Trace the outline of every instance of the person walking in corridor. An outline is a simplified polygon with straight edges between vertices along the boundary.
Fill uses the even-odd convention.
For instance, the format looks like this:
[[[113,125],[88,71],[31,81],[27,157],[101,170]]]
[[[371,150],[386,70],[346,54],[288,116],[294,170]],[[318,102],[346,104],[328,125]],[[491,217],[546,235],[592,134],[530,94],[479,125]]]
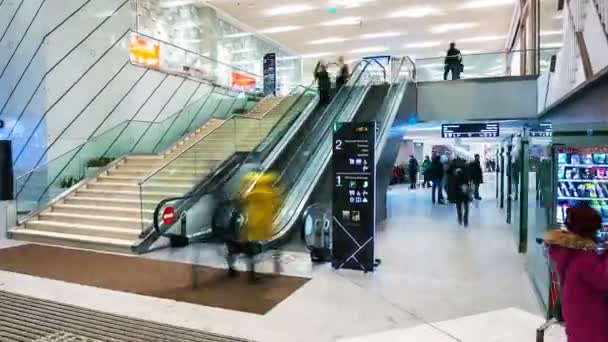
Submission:
[[[473,185],[474,195],[475,200],[482,200],[479,193],[480,185],[483,184],[483,172],[482,168],[479,154],[475,154],[474,159],[469,165],[470,178]]]
[[[410,155],[410,158],[407,167],[407,172],[409,177],[410,185],[410,189],[415,189],[417,186],[417,176],[419,169],[419,164],[416,158],[412,155]]]
[[[450,47],[447,51],[445,59],[444,74],[444,80],[448,80],[448,75],[451,71],[452,80],[460,80],[460,74],[463,70],[462,57],[460,50],[457,49],[455,42],[450,43]]]
[[[556,230],[545,234],[545,242],[548,246],[549,256],[555,268],[561,283],[562,314],[566,324],[566,333],[568,337],[568,342],[603,342],[608,341],[608,255],[600,251],[606,247],[605,243],[598,238],[598,232],[602,227],[602,218],[597,211],[589,207],[569,208],[567,212],[566,224],[568,231]]]
[[[423,162],[421,167],[422,171],[423,179],[423,188],[430,187],[430,183],[431,179],[430,180],[429,174],[431,163],[430,157],[429,156],[425,156],[425,160]]]
[[[450,165],[448,172],[448,198],[456,204],[458,223],[466,227],[468,226],[469,216],[470,188],[470,178],[468,174],[468,170],[466,161],[458,156]]]
[[[428,176],[432,184],[432,200],[433,204],[437,203],[444,204],[443,191],[442,187],[444,175],[444,167],[441,161],[440,155],[434,155],[428,172]]]
[[[330,101],[330,94],[331,82],[330,77],[325,64],[320,60],[315,67],[314,77],[318,84],[318,89],[320,98],[319,99],[319,104],[322,105],[328,104]]]

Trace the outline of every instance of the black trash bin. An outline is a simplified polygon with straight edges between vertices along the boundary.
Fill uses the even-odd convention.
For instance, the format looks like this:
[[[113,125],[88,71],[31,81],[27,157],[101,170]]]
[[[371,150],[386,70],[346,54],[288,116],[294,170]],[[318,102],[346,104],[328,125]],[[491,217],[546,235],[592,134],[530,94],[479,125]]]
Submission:
[[[7,140],[0,140],[0,201],[9,201],[14,200],[14,178],[13,171],[12,158],[11,141]]]

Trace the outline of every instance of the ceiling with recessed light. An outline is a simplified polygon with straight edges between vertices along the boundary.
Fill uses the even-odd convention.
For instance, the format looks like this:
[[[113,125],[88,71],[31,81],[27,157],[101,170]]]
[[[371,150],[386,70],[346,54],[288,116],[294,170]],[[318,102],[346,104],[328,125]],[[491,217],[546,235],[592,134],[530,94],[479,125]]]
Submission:
[[[450,41],[455,41],[464,54],[500,51],[504,49],[516,0],[227,0],[208,0],[210,5],[244,23],[259,32],[282,44],[298,54],[310,58],[316,58],[343,55],[350,59],[372,54],[410,55],[420,58],[444,55]],[[541,22],[542,44],[558,44],[561,40],[561,21],[557,16],[557,0],[541,0],[543,18]]]

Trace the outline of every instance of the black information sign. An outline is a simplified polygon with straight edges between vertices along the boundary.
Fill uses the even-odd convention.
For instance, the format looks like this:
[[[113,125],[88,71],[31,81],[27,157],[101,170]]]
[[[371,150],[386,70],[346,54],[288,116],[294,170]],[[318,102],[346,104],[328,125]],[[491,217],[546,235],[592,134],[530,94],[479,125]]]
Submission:
[[[442,138],[492,138],[499,137],[499,123],[464,123],[460,124],[442,124]]]
[[[552,137],[553,130],[552,123],[542,122],[537,122],[539,123],[534,123],[529,126],[529,136],[532,137]]]
[[[371,121],[366,123],[337,123],[333,135],[333,194],[332,267],[337,268],[343,268],[367,271],[373,271],[375,266],[374,246],[375,242],[375,157],[376,123]]]
[[[264,56],[263,61],[264,93],[266,95],[276,95],[277,71],[276,73],[277,62],[275,53],[269,53]]]

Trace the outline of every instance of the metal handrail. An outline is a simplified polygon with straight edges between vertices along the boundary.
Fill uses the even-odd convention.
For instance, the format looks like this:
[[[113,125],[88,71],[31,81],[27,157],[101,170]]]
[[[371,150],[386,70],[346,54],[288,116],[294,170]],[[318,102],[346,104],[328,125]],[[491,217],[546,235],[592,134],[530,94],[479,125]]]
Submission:
[[[188,152],[208,136],[206,135],[204,136],[200,137],[194,142],[186,149],[182,151],[152,172],[145,177],[142,181],[138,182],[139,187],[168,166],[183,155]],[[266,115],[273,110],[284,101],[289,97],[287,96],[282,100],[270,109],[263,115],[259,118],[255,118],[241,114],[233,114],[228,118],[223,121],[220,125],[209,132],[210,134],[216,131],[221,128],[233,119],[238,117],[255,120],[260,120]],[[299,85],[296,89],[300,87]]]
[[[546,48],[530,49],[514,50],[504,51],[486,52],[466,54],[462,54],[462,57],[472,56],[493,55],[505,55],[517,53],[524,53],[534,51],[540,52],[545,51],[557,50],[555,49],[557,48],[545,47]],[[431,60],[440,59],[445,58],[445,56],[433,56],[435,57],[416,58],[416,62]],[[412,59],[408,57],[410,60]]]

